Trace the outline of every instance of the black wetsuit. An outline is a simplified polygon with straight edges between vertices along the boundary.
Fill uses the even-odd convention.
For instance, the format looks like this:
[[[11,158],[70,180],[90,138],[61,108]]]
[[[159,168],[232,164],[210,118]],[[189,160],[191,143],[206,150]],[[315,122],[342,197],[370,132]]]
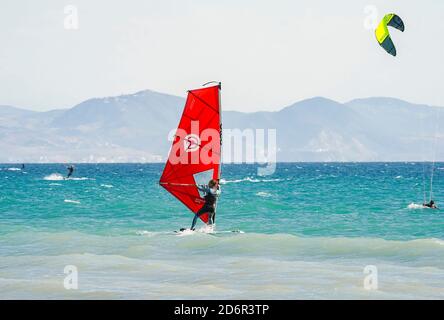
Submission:
[[[74,169],[74,168],[75,167],[71,166],[69,167],[68,168],[68,174],[66,178],[68,179],[73,173]]]
[[[426,207],[434,209],[437,209],[437,207],[434,202],[430,201],[429,203],[424,203],[423,206]]]
[[[209,189],[200,188],[201,191],[205,190],[206,192],[205,197],[204,195],[205,202],[201,209],[196,213],[193,219],[191,230],[193,230],[197,221],[198,217],[199,217],[203,214],[208,213],[209,215],[208,224],[211,225],[213,224],[215,212],[215,207],[217,199],[217,195],[212,193]]]

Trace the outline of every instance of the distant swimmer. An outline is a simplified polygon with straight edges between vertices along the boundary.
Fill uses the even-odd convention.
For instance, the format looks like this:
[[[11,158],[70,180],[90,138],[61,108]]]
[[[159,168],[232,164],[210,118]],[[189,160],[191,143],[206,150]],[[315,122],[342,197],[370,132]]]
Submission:
[[[74,167],[73,165],[69,165],[71,166],[67,167],[68,173],[66,179],[70,178],[74,171]]]
[[[425,203],[424,202],[423,207],[426,207],[434,209],[438,209],[438,207],[436,206],[434,201],[432,200],[431,199],[429,203]]]
[[[198,217],[199,217],[203,214],[208,213],[209,215],[208,224],[211,225],[213,224],[214,220],[217,199],[220,195],[221,192],[218,180],[213,179],[209,181],[208,185],[199,185],[197,186],[199,190],[205,193],[204,200],[205,198],[205,202],[201,209],[196,213],[193,219],[191,230],[194,230],[195,225]]]

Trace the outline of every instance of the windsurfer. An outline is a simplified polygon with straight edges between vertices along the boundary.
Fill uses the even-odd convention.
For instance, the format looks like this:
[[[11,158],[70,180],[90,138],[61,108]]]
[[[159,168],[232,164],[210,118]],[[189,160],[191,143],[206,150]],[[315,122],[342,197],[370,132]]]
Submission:
[[[426,207],[434,209],[438,209],[438,207],[436,206],[434,201],[432,200],[431,199],[429,203],[424,203],[423,206]]]
[[[204,200],[205,198],[205,202],[201,209],[196,213],[193,219],[191,230],[194,230],[195,225],[198,217],[205,213],[209,214],[208,224],[212,226],[214,219],[215,211],[217,199],[221,193],[220,186],[218,181],[214,179],[209,181],[208,185],[197,185],[199,190],[205,193]]]
[[[183,111],[169,155],[162,174],[158,183],[187,207],[193,214],[193,229],[199,217],[204,223],[214,225],[216,218],[216,202],[220,192],[217,181],[212,182],[202,185],[202,178],[206,177],[205,183],[211,177],[216,180],[220,178],[221,153],[220,148],[222,142],[217,136],[221,134],[221,122],[220,85],[216,85],[188,91],[187,97]],[[209,137],[205,135],[211,133]]]
[[[68,173],[66,179],[70,178],[74,171],[74,167],[75,166],[71,165],[67,167]]]

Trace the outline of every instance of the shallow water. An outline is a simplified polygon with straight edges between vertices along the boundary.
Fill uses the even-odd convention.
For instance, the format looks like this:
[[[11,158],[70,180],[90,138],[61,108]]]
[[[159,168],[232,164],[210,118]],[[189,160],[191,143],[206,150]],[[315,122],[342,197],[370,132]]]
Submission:
[[[328,164],[278,164],[276,174],[264,177],[258,176],[255,165],[228,165],[223,167],[222,196],[218,205],[217,232],[212,234],[198,233],[179,236],[172,231],[191,225],[192,215],[157,183],[163,166],[157,164],[123,164],[77,165],[73,179],[63,180],[66,169],[63,165],[27,165],[24,170],[13,170],[13,165],[0,165],[0,298],[17,298],[169,298],[173,299],[284,298],[356,298],[361,299],[444,298],[444,215],[441,210],[419,209],[410,203],[422,203],[424,182],[428,185],[431,165],[418,163]],[[79,290],[66,290],[63,286],[65,265],[75,265],[78,270]],[[443,201],[444,164],[436,164],[434,197],[438,205]],[[365,290],[364,285],[364,267],[375,265],[378,271],[378,290]],[[241,230],[245,233],[232,233],[231,230]]]

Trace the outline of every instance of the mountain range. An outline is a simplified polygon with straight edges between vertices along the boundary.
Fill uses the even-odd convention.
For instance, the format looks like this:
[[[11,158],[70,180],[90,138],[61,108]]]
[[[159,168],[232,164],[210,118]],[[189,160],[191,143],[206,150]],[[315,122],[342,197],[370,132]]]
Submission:
[[[421,161],[444,160],[443,144],[444,130],[440,117],[444,119],[441,107],[416,104],[392,98],[373,98],[357,99],[343,104],[320,96],[295,103],[278,111],[246,113],[234,111],[223,111],[223,129],[276,129],[277,151],[276,161]],[[186,99],[180,97],[146,90],[133,94],[111,97],[90,99],[68,109],[38,112],[10,106],[0,106],[0,163],[83,162],[162,162],[166,157],[171,143],[167,138],[169,132],[177,126]]]

